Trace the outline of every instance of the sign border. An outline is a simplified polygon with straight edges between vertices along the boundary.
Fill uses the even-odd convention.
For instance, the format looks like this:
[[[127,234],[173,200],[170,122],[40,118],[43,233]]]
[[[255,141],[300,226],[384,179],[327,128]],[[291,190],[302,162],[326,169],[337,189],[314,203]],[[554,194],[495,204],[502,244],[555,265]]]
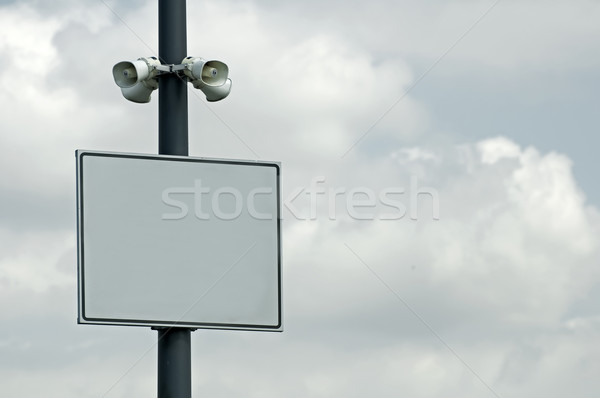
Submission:
[[[283,331],[282,290],[282,250],[281,227],[281,163],[272,161],[257,161],[181,156],[127,153],[81,150],[75,150],[76,162],[77,220],[77,262],[78,324],[112,325],[131,326],[143,326],[155,328],[170,327],[197,329],[243,330],[266,331],[272,331],[279,332]],[[219,323],[195,322],[164,321],[154,320],[93,318],[85,316],[84,252],[83,238],[84,234],[83,177],[83,161],[85,156],[107,157],[120,158],[204,163],[242,165],[251,166],[274,167],[276,171],[277,201],[277,268],[278,320],[276,325],[235,324]]]

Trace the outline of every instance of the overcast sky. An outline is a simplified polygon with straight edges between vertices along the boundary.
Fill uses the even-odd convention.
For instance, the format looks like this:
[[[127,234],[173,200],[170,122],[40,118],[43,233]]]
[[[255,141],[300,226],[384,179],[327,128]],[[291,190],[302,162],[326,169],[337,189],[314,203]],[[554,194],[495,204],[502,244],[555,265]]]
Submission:
[[[597,397],[600,393],[600,241],[600,188],[597,183],[599,134],[600,2],[593,0],[545,1],[283,1],[188,1],[188,54],[226,61],[234,86],[229,98],[210,105],[190,84],[190,156],[282,161],[284,199],[318,180],[321,191],[365,189],[378,195],[400,187],[406,193],[394,197],[407,210],[403,217],[383,217],[392,208],[378,205],[372,220],[357,220],[339,199],[333,213],[324,194],[312,209],[309,195],[301,194],[294,203],[297,214],[283,210],[284,333],[197,330],[192,335],[194,397],[547,397]],[[77,325],[75,149],[157,153],[157,91],[148,105],[127,102],[112,81],[111,68],[117,62],[157,54],[157,1],[23,1],[0,1],[0,379],[2,395],[18,397],[139,397],[156,395],[156,333],[148,328]]]

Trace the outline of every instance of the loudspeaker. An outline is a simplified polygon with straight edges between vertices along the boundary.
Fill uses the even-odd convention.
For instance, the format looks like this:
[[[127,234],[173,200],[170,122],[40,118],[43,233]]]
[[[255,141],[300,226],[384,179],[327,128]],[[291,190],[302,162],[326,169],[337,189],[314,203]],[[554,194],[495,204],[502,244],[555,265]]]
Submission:
[[[128,61],[123,61],[114,65],[113,70],[113,77],[115,82],[119,87],[124,88],[131,87],[140,82],[156,76],[156,66],[160,65],[160,62],[154,57],[142,58],[132,62]]]
[[[146,81],[141,81],[130,87],[121,87],[122,95],[127,99],[133,102],[140,103],[146,103],[150,102],[151,98],[151,94],[159,85],[154,86]]]
[[[231,91],[232,83],[231,79],[227,79],[224,83],[219,86],[205,84],[200,80],[192,81],[193,86],[198,89],[199,89],[205,94],[207,101],[212,102],[218,101],[227,97]]]

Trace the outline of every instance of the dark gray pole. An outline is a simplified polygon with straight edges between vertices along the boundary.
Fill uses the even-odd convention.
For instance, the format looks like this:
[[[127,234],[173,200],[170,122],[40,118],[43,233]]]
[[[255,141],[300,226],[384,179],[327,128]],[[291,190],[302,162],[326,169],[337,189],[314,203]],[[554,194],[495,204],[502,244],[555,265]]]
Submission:
[[[191,398],[191,353],[190,330],[183,328],[164,328],[158,330],[158,398]]]
[[[158,398],[191,398],[191,347],[190,338],[191,330],[186,328],[158,328]],[[188,118],[187,83],[174,74],[166,74],[159,77],[159,154],[188,156]],[[186,19],[186,0],[159,0],[159,57],[162,64],[179,64],[187,56]]]
[[[176,75],[171,73],[159,77],[159,154],[188,156],[188,120],[187,87],[186,82]],[[180,64],[187,55],[186,22],[186,0],[159,0],[159,57],[162,64]]]

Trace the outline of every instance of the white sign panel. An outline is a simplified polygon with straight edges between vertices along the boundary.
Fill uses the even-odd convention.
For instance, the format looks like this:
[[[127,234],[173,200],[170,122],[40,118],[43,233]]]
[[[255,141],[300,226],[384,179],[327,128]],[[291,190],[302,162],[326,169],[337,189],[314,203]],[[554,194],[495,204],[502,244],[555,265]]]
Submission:
[[[78,217],[78,323],[282,331],[281,282],[280,165],[273,162],[256,162],[168,156],[77,151]]]

